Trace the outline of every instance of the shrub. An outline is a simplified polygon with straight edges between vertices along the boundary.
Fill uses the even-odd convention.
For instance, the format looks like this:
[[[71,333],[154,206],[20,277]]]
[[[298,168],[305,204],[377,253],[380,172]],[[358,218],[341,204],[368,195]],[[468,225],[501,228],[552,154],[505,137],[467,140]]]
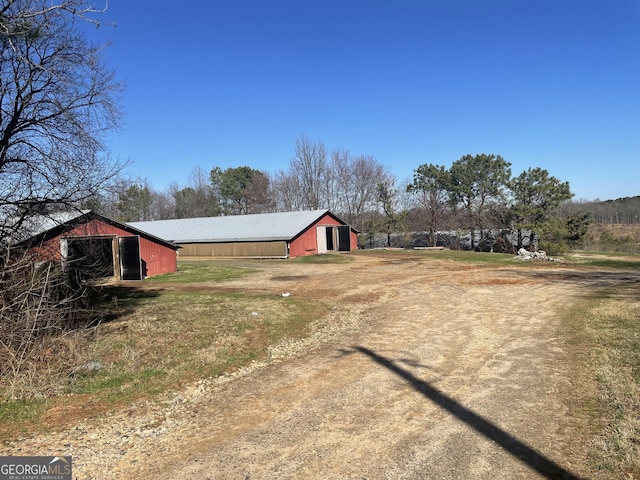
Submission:
[[[24,252],[7,251],[0,261],[0,376],[5,378],[18,376],[36,360],[44,345],[51,344],[51,340],[64,333],[83,328],[96,321],[99,316],[90,309],[87,287],[76,281],[72,281],[62,270],[59,262],[43,262],[34,256]]]

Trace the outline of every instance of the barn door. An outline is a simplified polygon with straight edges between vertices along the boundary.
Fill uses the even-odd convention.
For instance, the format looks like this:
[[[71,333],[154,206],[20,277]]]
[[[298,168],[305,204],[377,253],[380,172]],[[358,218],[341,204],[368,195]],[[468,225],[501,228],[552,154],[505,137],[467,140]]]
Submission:
[[[121,278],[123,280],[142,280],[142,264],[140,255],[139,236],[118,237]]]
[[[338,251],[349,251],[351,250],[350,228],[347,224],[346,226],[337,226],[338,236]]]
[[[334,239],[334,228],[330,226],[326,226],[328,227],[325,227],[326,231],[326,241],[327,251],[333,251],[335,250]]]
[[[317,236],[317,254],[327,254],[327,242],[326,227],[320,226],[316,227],[317,233],[316,238]]]

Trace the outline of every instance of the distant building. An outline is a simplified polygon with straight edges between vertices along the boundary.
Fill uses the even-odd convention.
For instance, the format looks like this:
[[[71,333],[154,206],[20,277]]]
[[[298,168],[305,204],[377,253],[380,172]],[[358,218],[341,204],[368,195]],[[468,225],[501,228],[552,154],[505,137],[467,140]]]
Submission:
[[[290,258],[307,255],[345,252],[357,249],[357,231],[328,210],[303,211],[182,219],[133,222],[128,225],[173,242],[181,247],[180,256],[277,258]]]

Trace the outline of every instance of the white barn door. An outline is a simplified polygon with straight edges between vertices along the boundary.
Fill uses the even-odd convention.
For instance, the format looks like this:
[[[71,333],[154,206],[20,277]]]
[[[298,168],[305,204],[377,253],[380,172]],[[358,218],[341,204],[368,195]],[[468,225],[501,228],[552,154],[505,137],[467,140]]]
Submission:
[[[326,227],[318,226],[316,227],[317,245],[317,254],[327,254],[327,246]]]

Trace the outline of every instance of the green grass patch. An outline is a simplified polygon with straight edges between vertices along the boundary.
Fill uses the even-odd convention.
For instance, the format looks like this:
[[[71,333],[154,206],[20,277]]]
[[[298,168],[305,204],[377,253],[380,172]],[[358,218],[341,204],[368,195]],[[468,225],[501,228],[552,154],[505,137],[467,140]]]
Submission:
[[[284,338],[303,338],[308,332],[308,328],[309,323],[327,312],[327,308],[318,304],[311,304],[307,301],[302,301],[295,299],[286,299],[288,309],[289,309],[300,313],[286,317],[277,315],[273,315],[266,318],[263,324],[264,331],[270,343],[274,343]]]
[[[178,271],[174,273],[159,275],[146,279],[145,282],[156,283],[186,283],[221,282],[238,279],[257,271],[253,268],[231,265],[222,261],[213,260],[203,261],[190,261],[180,260],[178,263]]]
[[[297,257],[289,261],[294,262],[308,264],[341,264],[351,262],[352,258],[346,254],[320,254],[318,255],[310,255]]]
[[[99,371],[92,375],[87,375],[77,378],[69,385],[68,392],[73,393],[93,393],[98,394],[98,398],[112,402],[128,401],[137,396],[158,393],[163,390],[161,377],[167,374],[165,370],[148,368],[139,371],[129,372],[117,366]]]
[[[242,366],[247,365],[254,361],[259,359],[263,351],[231,351],[225,350],[219,354],[218,360],[207,364],[200,368],[202,376],[211,377],[217,377]]]
[[[493,253],[457,250],[428,250],[394,249],[389,250],[378,249],[374,250],[359,250],[351,253],[355,255],[373,255],[384,258],[429,259],[434,259],[452,261],[460,263],[494,265],[498,266],[505,265],[519,265],[525,268],[532,266],[550,265],[556,267],[561,266],[563,263],[538,261],[523,261],[514,254]],[[640,269],[640,255],[624,253],[590,253],[581,252],[577,254],[550,256],[550,257],[571,265],[600,268],[625,269]]]
[[[8,401],[10,400],[0,402],[0,442],[13,438],[18,435],[28,433],[39,428],[38,423],[46,411],[50,403],[48,400],[21,399],[23,400]]]
[[[0,403],[0,422],[3,424],[25,422],[36,420],[44,411],[46,406],[46,401],[42,400],[19,400],[15,401],[5,401]]]

